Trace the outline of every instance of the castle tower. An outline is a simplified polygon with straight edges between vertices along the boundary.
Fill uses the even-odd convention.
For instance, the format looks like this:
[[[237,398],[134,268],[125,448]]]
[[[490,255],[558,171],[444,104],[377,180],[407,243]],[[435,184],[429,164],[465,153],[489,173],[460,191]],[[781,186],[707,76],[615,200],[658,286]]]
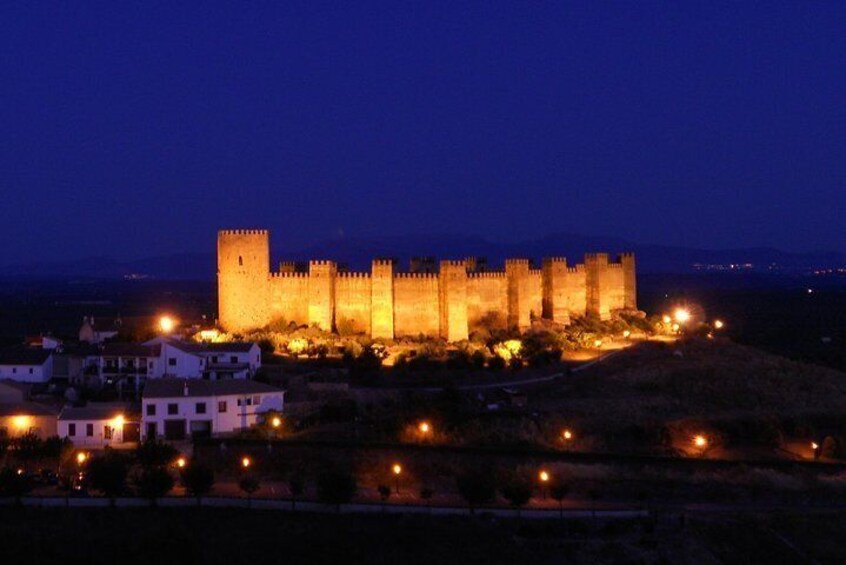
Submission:
[[[508,312],[507,319],[509,328],[527,329],[531,324],[530,315],[531,309],[529,287],[529,259],[506,259],[505,266],[508,288]]]
[[[567,262],[565,258],[544,258],[542,268],[543,317],[557,323],[566,325],[570,323],[570,318],[566,293]]]
[[[467,273],[465,261],[441,261],[439,275],[440,335],[449,342],[461,341],[468,339],[467,295]]]
[[[372,261],[371,272],[371,337],[376,338],[393,339],[394,335],[394,260],[377,259]]]
[[[310,261],[309,266],[308,291],[308,319],[309,325],[315,325],[321,330],[329,332],[333,330],[334,324],[335,298],[335,278],[337,271],[337,265],[331,261]]]
[[[270,300],[269,281],[270,256],[269,251],[269,232],[265,230],[221,230],[218,234],[217,248],[218,256],[218,285],[219,319],[221,324],[227,331],[237,332],[264,326],[271,321],[269,307]]]
[[[585,255],[585,262],[587,302],[587,314],[593,316],[597,317],[601,320],[608,320],[611,316],[609,296],[608,253],[590,253]]]
[[[620,262],[622,265],[623,273],[624,295],[624,308],[628,310],[637,310],[636,289],[636,270],[634,253],[629,252],[620,254]]]

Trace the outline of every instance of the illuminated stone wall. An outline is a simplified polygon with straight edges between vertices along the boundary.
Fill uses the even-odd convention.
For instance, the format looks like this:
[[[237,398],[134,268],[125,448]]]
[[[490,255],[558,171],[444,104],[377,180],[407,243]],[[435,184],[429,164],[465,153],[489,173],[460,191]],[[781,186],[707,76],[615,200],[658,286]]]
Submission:
[[[401,273],[392,260],[373,260],[370,273],[340,272],[333,261],[312,261],[302,267],[290,262],[281,264],[278,272],[270,272],[269,233],[264,230],[225,230],[218,233],[218,286],[220,323],[226,331],[236,332],[263,327],[280,321],[313,325],[325,330],[368,334],[377,338],[425,335],[455,341],[466,339],[472,329],[502,327],[530,328],[533,319],[544,318],[565,325],[575,316],[592,315],[607,320],[615,310],[636,310],[635,260],[633,254],[622,254],[619,262],[610,262],[606,253],[586,254],[584,264],[569,266],[564,258],[545,259],[541,269],[532,269],[528,259],[508,259],[504,271],[480,271],[479,261],[441,261],[437,273]]]

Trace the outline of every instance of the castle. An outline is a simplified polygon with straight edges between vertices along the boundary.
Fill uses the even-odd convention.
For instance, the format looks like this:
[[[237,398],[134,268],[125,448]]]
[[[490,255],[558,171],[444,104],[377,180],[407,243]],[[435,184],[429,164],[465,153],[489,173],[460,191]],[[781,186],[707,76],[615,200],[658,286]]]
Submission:
[[[572,316],[591,315],[605,320],[615,311],[636,309],[635,257],[630,253],[621,254],[618,262],[610,262],[607,253],[586,253],[584,263],[568,266],[565,258],[545,258],[540,269],[533,268],[528,259],[507,259],[503,271],[488,271],[484,259],[442,260],[436,269],[433,259],[412,260],[410,272],[399,272],[394,260],[373,259],[370,272],[346,272],[333,261],[312,260],[305,271],[293,263],[282,263],[278,271],[270,271],[269,231],[265,230],[223,230],[218,233],[218,273],[219,319],[225,331],[236,332],[259,328],[279,319],[316,326],[325,331],[340,330],[370,334],[374,339],[421,335],[444,338],[451,342],[465,340],[476,326],[528,328],[534,318],[542,318],[566,325]]]

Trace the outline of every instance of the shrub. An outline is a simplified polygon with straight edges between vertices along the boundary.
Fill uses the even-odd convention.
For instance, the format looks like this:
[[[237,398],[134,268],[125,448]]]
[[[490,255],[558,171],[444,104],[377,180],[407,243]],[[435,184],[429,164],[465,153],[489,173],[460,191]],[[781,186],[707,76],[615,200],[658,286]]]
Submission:
[[[357,490],[357,483],[353,474],[348,471],[335,468],[326,469],[317,476],[317,496],[319,501],[328,504],[333,504],[339,506],[352,500]]]
[[[492,473],[473,469],[460,472],[456,477],[456,485],[460,495],[466,501],[472,512],[477,506],[491,502],[495,499],[496,491],[496,486]]]
[[[214,474],[212,469],[200,463],[193,462],[181,470],[181,482],[189,494],[199,499],[211,492],[214,484]]]
[[[113,451],[107,451],[103,456],[94,458],[88,463],[88,480],[91,487],[102,492],[107,497],[113,499],[123,493],[126,488],[126,483],[128,471],[128,463],[124,456]]]
[[[136,457],[139,463],[143,466],[163,466],[168,464],[174,460],[178,455],[178,451],[171,444],[152,438],[148,438],[138,445],[135,451]]]
[[[133,481],[139,496],[153,501],[166,495],[174,487],[174,480],[170,473],[163,467],[147,467],[142,469],[140,473],[135,476]]]

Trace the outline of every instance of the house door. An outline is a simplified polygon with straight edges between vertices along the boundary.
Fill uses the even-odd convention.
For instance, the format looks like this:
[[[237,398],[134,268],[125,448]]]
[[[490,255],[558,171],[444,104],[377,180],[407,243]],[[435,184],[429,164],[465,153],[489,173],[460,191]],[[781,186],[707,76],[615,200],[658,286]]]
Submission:
[[[179,420],[165,420],[164,425],[164,435],[167,440],[175,441],[184,440],[186,435],[186,422],[183,418]]]
[[[146,424],[146,439],[155,439],[157,435],[157,426],[155,422],[151,422]]]
[[[140,439],[140,424],[136,423],[125,423],[123,426],[123,432],[122,436],[123,442],[138,442]]]

